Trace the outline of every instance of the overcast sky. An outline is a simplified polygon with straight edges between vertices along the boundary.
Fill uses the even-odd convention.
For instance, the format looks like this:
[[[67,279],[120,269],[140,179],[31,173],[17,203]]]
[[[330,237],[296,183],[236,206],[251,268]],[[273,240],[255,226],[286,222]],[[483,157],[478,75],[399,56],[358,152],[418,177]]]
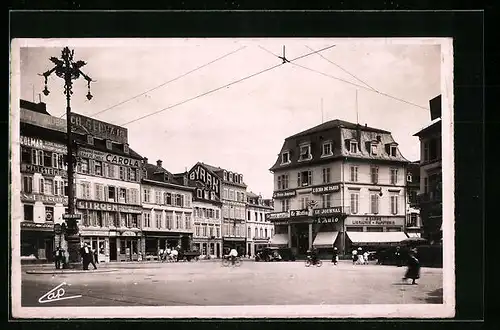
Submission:
[[[52,115],[61,116],[65,111],[63,81],[53,75],[48,82],[49,96],[43,96],[43,78],[37,75],[53,67],[48,57],[61,55],[61,47],[67,44],[75,51],[75,60],[84,60],[88,64],[81,69],[96,81],[92,86],[93,100],[86,100],[87,88],[84,78],[75,81],[72,108],[74,112],[119,125],[127,125],[130,147],[153,163],[160,158],[165,168],[174,173],[183,171],[201,161],[243,174],[249,190],[271,198],[273,189],[273,178],[268,169],[272,166],[286,137],[329,120],[338,119],[357,122],[356,91],[359,123],[390,131],[397,142],[403,155],[410,160],[419,160],[419,140],[412,135],[430,122],[428,101],[441,93],[440,74],[441,48],[437,42],[417,43],[413,40],[323,39],[191,39],[135,40],[56,41],[31,41],[28,48],[21,48],[21,98],[38,103],[39,95]],[[313,72],[289,63],[138,121],[131,121],[184,101],[271,67],[282,62],[271,54],[282,55],[284,45],[289,60],[329,46],[335,46],[317,54],[298,59],[294,63],[322,73]],[[170,83],[165,83],[227,54],[227,56]],[[162,84],[166,85],[115,107],[115,105]],[[412,105],[369,90],[369,86],[378,91],[417,105]]]

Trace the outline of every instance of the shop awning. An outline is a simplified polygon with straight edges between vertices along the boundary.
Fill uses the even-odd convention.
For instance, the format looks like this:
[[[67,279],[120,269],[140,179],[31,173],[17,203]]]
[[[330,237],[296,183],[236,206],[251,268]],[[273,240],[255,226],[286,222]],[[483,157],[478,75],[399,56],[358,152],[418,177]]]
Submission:
[[[347,235],[353,244],[362,245],[390,244],[400,243],[402,241],[408,238],[404,232],[347,232]]]
[[[411,233],[407,233],[408,237],[412,238],[411,237],[419,238],[421,237],[421,233],[413,233],[409,232]]]
[[[273,245],[288,245],[288,234],[275,234],[271,239],[270,244]]]
[[[333,245],[338,235],[338,232],[334,231],[336,232],[318,232],[314,240],[313,245],[315,247],[333,247]]]

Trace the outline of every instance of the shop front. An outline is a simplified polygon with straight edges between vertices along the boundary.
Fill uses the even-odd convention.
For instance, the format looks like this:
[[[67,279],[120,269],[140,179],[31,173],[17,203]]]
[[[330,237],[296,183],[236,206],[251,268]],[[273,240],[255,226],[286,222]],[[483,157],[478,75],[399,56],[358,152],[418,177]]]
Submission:
[[[37,260],[42,261],[51,262],[53,258],[52,254],[55,248],[54,245],[54,229],[53,224],[45,223],[21,222],[21,256],[25,257],[34,256]]]
[[[145,252],[143,254],[147,260],[152,260],[157,258],[160,249],[164,250],[168,248],[176,248],[180,247],[180,249],[187,251],[191,250],[191,234],[189,233],[157,230],[153,230],[143,229],[142,234],[142,240],[143,244],[141,250]]]
[[[91,231],[87,230],[82,230],[80,234],[81,239],[81,243],[87,243],[91,248],[93,250],[97,251],[98,259],[98,263],[105,263],[111,261],[110,256],[110,247],[109,230],[95,230]]]
[[[222,249],[222,241],[220,238],[212,237],[206,238],[193,238],[192,245],[192,249],[199,252],[203,257],[208,255],[212,258],[220,258]]]
[[[242,237],[224,237],[222,241],[223,252],[226,256],[232,248],[234,248],[238,251],[238,255],[241,256],[246,254],[246,238]]]

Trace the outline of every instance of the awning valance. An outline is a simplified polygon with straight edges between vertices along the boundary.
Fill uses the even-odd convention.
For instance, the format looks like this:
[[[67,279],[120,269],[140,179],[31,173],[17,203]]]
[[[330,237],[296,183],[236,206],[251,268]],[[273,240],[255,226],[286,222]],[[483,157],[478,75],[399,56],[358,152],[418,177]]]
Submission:
[[[352,243],[360,245],[366,245],[385,244],[398,243],[408,238],[404,232],[347,232],[347,235],[352,242]]]
[[[407,233],[408,237],[413,237],[420,238],[421,236],[421,234],[419,233],[413,233],[409,232],[411,233]]]
[[[271,239],[270,244],[273,245],[288,245],[288,234],[275,234]]]
[[[336,232],[318,232],[314,240],[313,245],[315,247],[333,247],[333,245],[338,235],[338,232],[334,231]]]

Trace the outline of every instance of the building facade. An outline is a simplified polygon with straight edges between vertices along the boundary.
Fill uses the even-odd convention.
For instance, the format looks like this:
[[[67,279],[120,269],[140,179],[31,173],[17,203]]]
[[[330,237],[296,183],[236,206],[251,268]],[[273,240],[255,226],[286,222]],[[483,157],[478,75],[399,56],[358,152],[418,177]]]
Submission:
[[[193,203],[194,226],[193,243],[193,248],[200,252],[203,257],[218,258],[222,257],[222,212],[221,189],[221,182],[218,176],[209,169],[203,163],[197,163],[192,167],[188,173],[189,185],[194,188]]]
[[[406,227],[406,234],[410,237],[421,237],[421,223],[419,205],[418,207],[417,199],[420,189],[420,161],[408,163],[407,172],[407,201],[406,206],[407,210]]]
[[[281,245],[295,249],[295,253],[301,254],[312,248],[331,250],[334,245],[344,254],[354,246],[367,246],[397,243],[408,237],[404,234],[406,214],[406,166],[408,162],[401,154],[390,132],[337,120],[333,120],[286,138],[275,164],[270,169],[274,175],[274,212],[267,215],[275,226],[275,235],[271,241],[272,245]]]
[[[441,98],[441,94],[430,101],[431,123],[414,135],[419,137],[421,148],[420,173],[420,193],[418,196],[418,203],[422,224],[423,237],[427,239],[432,243],[439,243],[442,239],[442,160]]]
[[[221,186],[220,188],[222,205],[222,246],[223,252],[227,252],[233,247],[238,250],[239,255],[243,255],[247,254],[246,247],[246,227],[245,223],[246,215],[246,185],[243,179],[243,175],[228,170],[203,163],[200,163],[204,168],[209,170],[211,175],[215,175],[218,179]]]
[[[158,160],[156,165],[148,164],[146,157],[145,162],[145,170],[146,174],[142,181],[141,191],[142,205],[142,222],[143,248],[146,258],[157,255],[160,249],[173,248],[180,248],[185,251],[191,249],[193,234],[193,220],[192,209],[193,189],[187,185],[187,177],[178,178],[162,167],[162,161]]]
[[[257,252],[265,247],[269,246],[271,237],[274,235],[274,226],[270,221],[267,214],[273,211],[274,208],[272,199],[263,199],[262,196],[249,192],[247,194],[246,220],[247,232],[247,246],[246,253],[250,256],[255,256]]]

